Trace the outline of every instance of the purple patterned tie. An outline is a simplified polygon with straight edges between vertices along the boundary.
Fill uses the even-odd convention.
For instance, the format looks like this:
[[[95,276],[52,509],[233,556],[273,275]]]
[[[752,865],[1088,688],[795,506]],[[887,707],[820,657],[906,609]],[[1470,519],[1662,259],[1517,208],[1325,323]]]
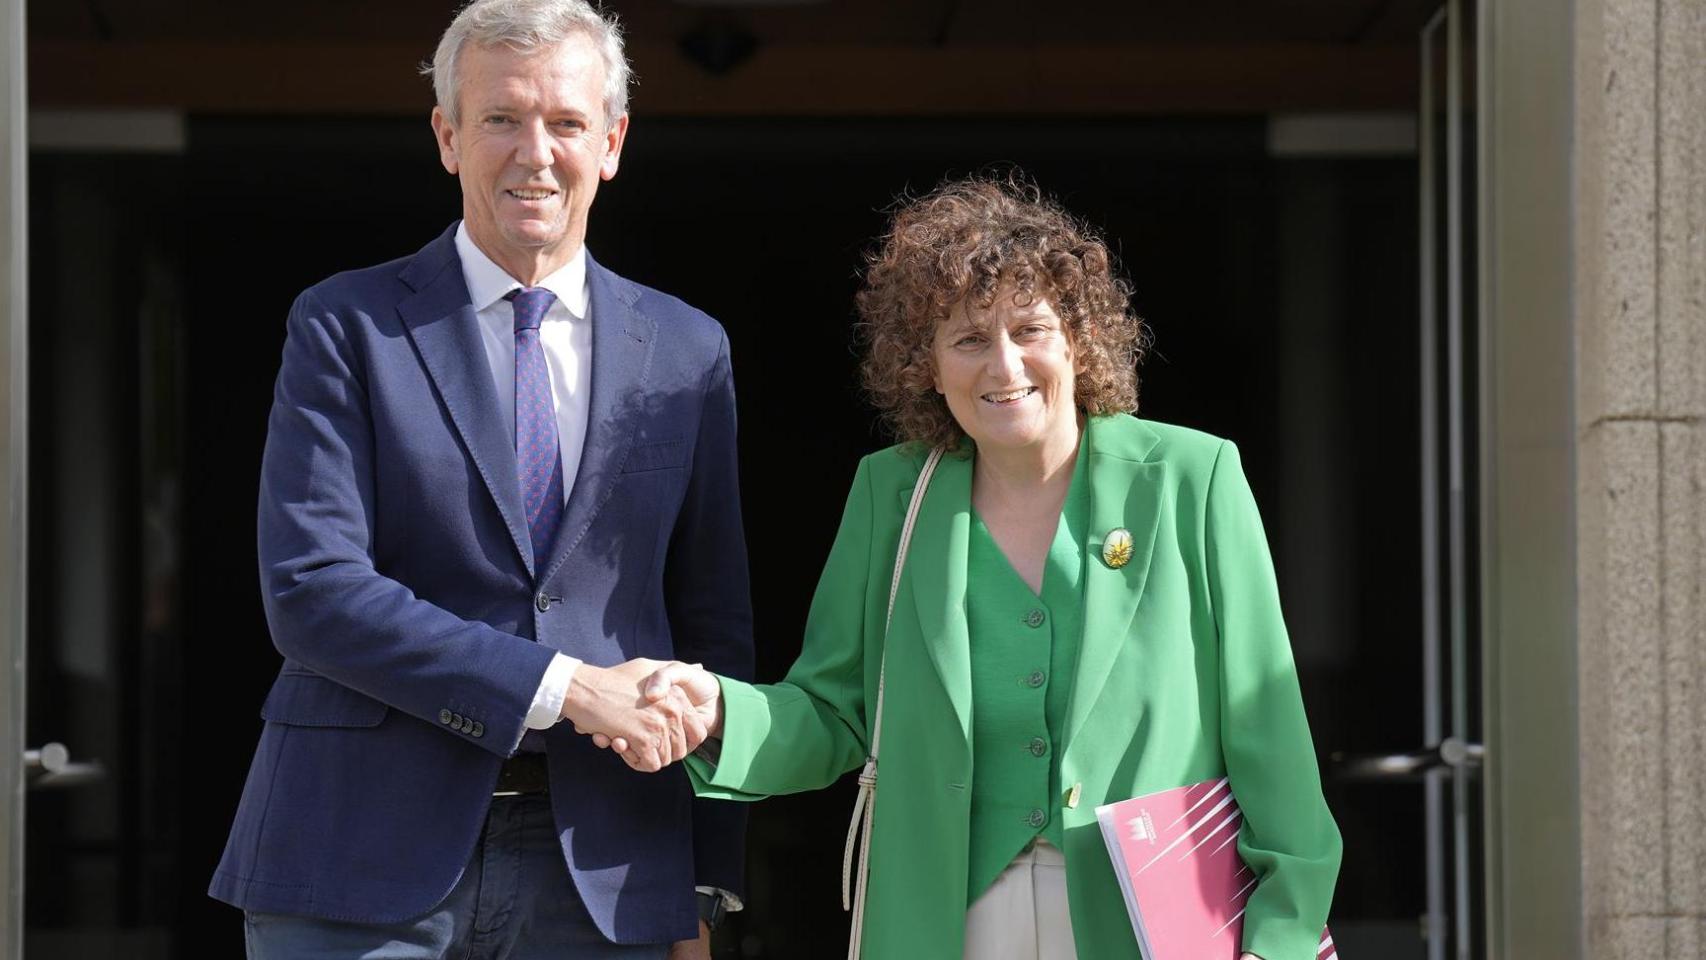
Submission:
[[[514,362],[515,440],[519,482],[524,501],[535,562],[535,576],[543,576],[563,508],[563,473],[554,403],[544,354],[540,340],[540,324],[557,297],[545,288],[526,288],[507,295],[514,305],[515,358]]]

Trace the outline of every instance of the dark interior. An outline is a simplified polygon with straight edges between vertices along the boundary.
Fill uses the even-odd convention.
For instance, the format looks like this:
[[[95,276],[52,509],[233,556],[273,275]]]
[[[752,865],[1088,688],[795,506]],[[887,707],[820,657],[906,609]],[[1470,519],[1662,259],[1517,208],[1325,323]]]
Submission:
[[[1339,781],[1331,757],[1408,749],[1421,741],[1416,156],[1293,157],[1269,149],[1267,109],[1139,111],[1098,116],[994,110],[957,116],[860,115],[825,91],[822,111],[795,115],[646,114],[644,70],[626,159],[594,207],[588,247],[607,267],[705,308],[729,330],[739,394],[744,507],[752,556],[760,679],[779,678],[798,650],[800,627],[857,458],[888,443],[856,392],[850,321],[860,265],[893,200],[955,174],[1017,167],[1108,236],[1156,339],[1142,374],[1141,415],[1203,429],[1237,441],[1267,523],[1329,798],[1347,845],[1332,925],[1350,956],[1421,957],[1422,799],[1413,786]],[[204,896],[261,725],[256,710],[279,662],[261,616],[254,556],[256,474],[287,307],[299,290],[333,272],[412,253],[460,214],[456,182],[439,168],[424,116],[379,105],[360,113],[310,105],[286,112],[189,109],[183,150],[165,155],[40,149],[31,154],[31,742],[59,740],[106,764],[108,778],[88,788],[30,795],[26,894],[31,955],[92,957],[234,956],[242,949],[239,915]],[[832,790],[756,804],[750,834],[748,907],[717,938],[719,957],[836,956],[846,935],[838,888],[841,846],[852,797],[851,777]],[[1209,17],[1199,5],[1161,4],[1154,35],[1122,4],[1046,28],[1040,43],[1072,44],[1097,31],[1143,44],[1382,43],[1413,55],[1411,4],[1345,1],[1253,6],[1241,17]],[[743,29],[778,48],[855,29],[857,42],[971,47],[992,41],[987,25],[1021,5],[991,2],[820,6],[746,13]],[[378,13],[318,2],[224,14],[225,4],[141,3],[180,17],[174,43],[255,42],[275,20],[284,38],[378,44]],[[32,41],[73,47],[156,39],[117,4],[32,8]],[[697,26],[699,10],[660,2],[626,5],[637,49],[652,49]],[[451,7],[441,2],[398,28],[421,54]],[[791,471],[812,463],[810,485]]]

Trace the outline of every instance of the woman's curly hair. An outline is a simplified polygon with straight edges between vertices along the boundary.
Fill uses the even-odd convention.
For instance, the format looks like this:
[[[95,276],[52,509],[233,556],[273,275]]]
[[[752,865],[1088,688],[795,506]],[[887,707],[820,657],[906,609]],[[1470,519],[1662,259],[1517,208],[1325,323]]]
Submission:
[[[1138,386],[1137,369],[1148,344],[1143,322],[1129,309],[1130,286],[1118,276],[1105,243],[1094,230],[1042,195],[1036,186],[1016,175],[1001,179],[978,177],[947,181],[928,194],[898,207],[877,250],[868,255],[863,286],[856,297],[859,337],[866,351],[861,366],[862,383],[884,420],[901,441],[957,448],[964,434],[934,386],[933,342],[937,326],[962,299],[986,309],[1009,283],[1022,304],[1042,296],[1060,316],[1083,372],[1076,376],[1075,401],[1091,415],[1136,411]]]

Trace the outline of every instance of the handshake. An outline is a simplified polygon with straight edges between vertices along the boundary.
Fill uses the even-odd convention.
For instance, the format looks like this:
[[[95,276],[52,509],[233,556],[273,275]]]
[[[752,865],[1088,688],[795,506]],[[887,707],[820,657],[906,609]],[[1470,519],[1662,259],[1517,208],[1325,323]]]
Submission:
[[[698,665],[638,658],[608,669],[583,662],[575,670],[561,712],[578,733],[590,734],[597,746],[615,750],[633,769],[652,773],[684,758],[708,739],[722,735],[722,704],[718,679]]]

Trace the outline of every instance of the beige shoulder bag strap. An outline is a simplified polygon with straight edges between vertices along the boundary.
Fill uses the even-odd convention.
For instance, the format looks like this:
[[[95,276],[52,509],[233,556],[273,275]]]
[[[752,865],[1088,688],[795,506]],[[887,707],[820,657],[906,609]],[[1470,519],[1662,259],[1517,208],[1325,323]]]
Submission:
[[[842,885],[843,909],[853,911],[848,956],[850,960],[858,960],[861,946],[877,774],[877,766],[882,725],[884,676],[886,665],[886,639],[914,525],[930,479],[945,450],[939,446],[932,449],[921,470],[911,498],[900,535],[891,583],[884,632],[884,649],[879,669],[879,681],[868,756],[858,780],[858,792],[844,850]],[[851,884],[853,856],[856,835],[860,840],[856,888]]]

